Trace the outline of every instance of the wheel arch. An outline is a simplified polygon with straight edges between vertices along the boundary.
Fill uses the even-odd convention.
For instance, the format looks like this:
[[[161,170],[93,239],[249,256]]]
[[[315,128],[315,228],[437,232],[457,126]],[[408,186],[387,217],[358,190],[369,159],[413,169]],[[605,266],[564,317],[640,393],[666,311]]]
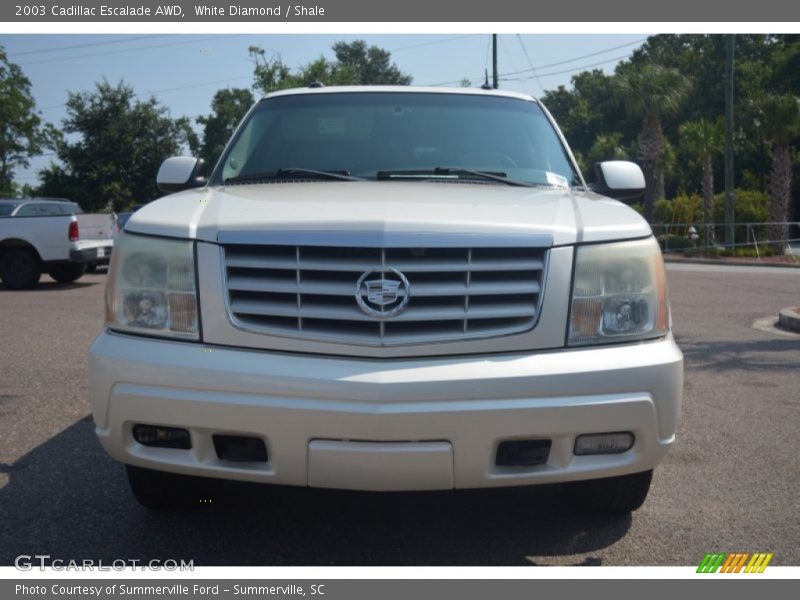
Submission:
[[[14,237],[0,240],[0,259],[8,250],[15,249],[22,249],[31,252],[40,264],[43,263],[41,256],[33,244],[25,240],[18,238],[12,238]]]

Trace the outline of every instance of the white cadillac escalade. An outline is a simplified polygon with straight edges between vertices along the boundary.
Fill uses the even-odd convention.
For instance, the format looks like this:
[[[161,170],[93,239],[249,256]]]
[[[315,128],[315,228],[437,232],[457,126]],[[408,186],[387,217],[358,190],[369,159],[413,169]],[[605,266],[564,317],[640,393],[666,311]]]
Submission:
[[[645,187],[641,169],[628,162],[599,163],[596,184],[586,184],[563,137],[544,106],[528,96],[497,91],[403,87],[312,87],[269,94],[248,112],[207,181],[197,159],[169,158],[158,173],[159,187],[173,193],[137,211],[116,243],[107,288],[106,327],[91,347],[90,392],[97,435],[110,456],[125,463],[134,495],[145,507],[168,508],[208,502],[217,479],[370,491],[427,490],[561,483],[568,498],[587,508],[624,513],[640,507],[648,491],[653,470],[673,444],[682,392],[683,356],[672,338],[663,260],[649,225],[618,199],[633,199]]]

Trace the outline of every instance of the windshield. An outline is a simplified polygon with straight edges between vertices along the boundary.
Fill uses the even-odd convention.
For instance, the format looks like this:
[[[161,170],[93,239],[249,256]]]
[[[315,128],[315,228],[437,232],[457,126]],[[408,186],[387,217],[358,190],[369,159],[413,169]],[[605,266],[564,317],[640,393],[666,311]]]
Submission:
[[[473,179],[485,183],[496,183],[503,178],[531,184],[565,187],[582,184],[557,134],[540,107],[534,101],[486,95],[398,92],[343,92],[337,93],[288,95],[265,99],[257,106],[224,155],[212,179],[212,186],[230,182],[257,182],[262,174],[276,177],[294,170],[306,169],[305,178],[316,179],[311,171],[323,171],[361,178],[385,180]],[[486,172],[495,176],[481,178],[476,172]]]

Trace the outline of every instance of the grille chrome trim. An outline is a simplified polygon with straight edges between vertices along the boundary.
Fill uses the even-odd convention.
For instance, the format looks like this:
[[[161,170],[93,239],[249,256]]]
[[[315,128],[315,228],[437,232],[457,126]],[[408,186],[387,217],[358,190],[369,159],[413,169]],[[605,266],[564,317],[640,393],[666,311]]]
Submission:
[[[325,246],[359,248],[464,248],[515,247],[548,248],[553,246],[553,236],[549,233],[475,233],[392,231],[312,230],[282,230],[231,230],[218,232],[216,240],[219,245],[270,245],[293,246]]]
[[[542,306],[549,253],[547,248],[524,246],[405,248],[375,248],[306,246],[229,244],[219,246],[226,309],[232,326],[252,333],[310,341],[377,347],[470,341],[526,333],[537,326]],[[372,317],[360,309],[354,296],[355,282],[364,271],[397,268],[411,280],[411,301],[402,313],[387,319]]]

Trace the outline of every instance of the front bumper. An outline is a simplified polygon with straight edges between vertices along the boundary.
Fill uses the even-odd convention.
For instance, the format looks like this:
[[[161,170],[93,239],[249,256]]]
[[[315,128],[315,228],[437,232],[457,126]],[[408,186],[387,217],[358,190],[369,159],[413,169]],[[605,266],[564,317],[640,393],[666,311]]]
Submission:
[[[98,438],[110,456],[125,463],[175,473],[279,484],[371,490],[404,490],[470,488],[548,483],[622,475],[651,469],[661,461],[674,439],[682,392],[683,358],[672,338],[635,344],[529,353],[414,359],[373,360],[276,353],[143,338],[104,332],[92,344],[90,360],[90,395]],[[544,438],[553,442],[547,463],[532,467],[503,467],[495,465],[496,448],[501,441]],[[236,463],[218,459],[212,440],[214,434],[255,436],[265,440],[269,455],[267,463]],[[632,431],[637,439],[632,449],[619,455],[573,456],[574,438],[581,433]],[[132,426],[138,423],[180,427],[191,431],[192,450],[145,447],[132,439]]]

